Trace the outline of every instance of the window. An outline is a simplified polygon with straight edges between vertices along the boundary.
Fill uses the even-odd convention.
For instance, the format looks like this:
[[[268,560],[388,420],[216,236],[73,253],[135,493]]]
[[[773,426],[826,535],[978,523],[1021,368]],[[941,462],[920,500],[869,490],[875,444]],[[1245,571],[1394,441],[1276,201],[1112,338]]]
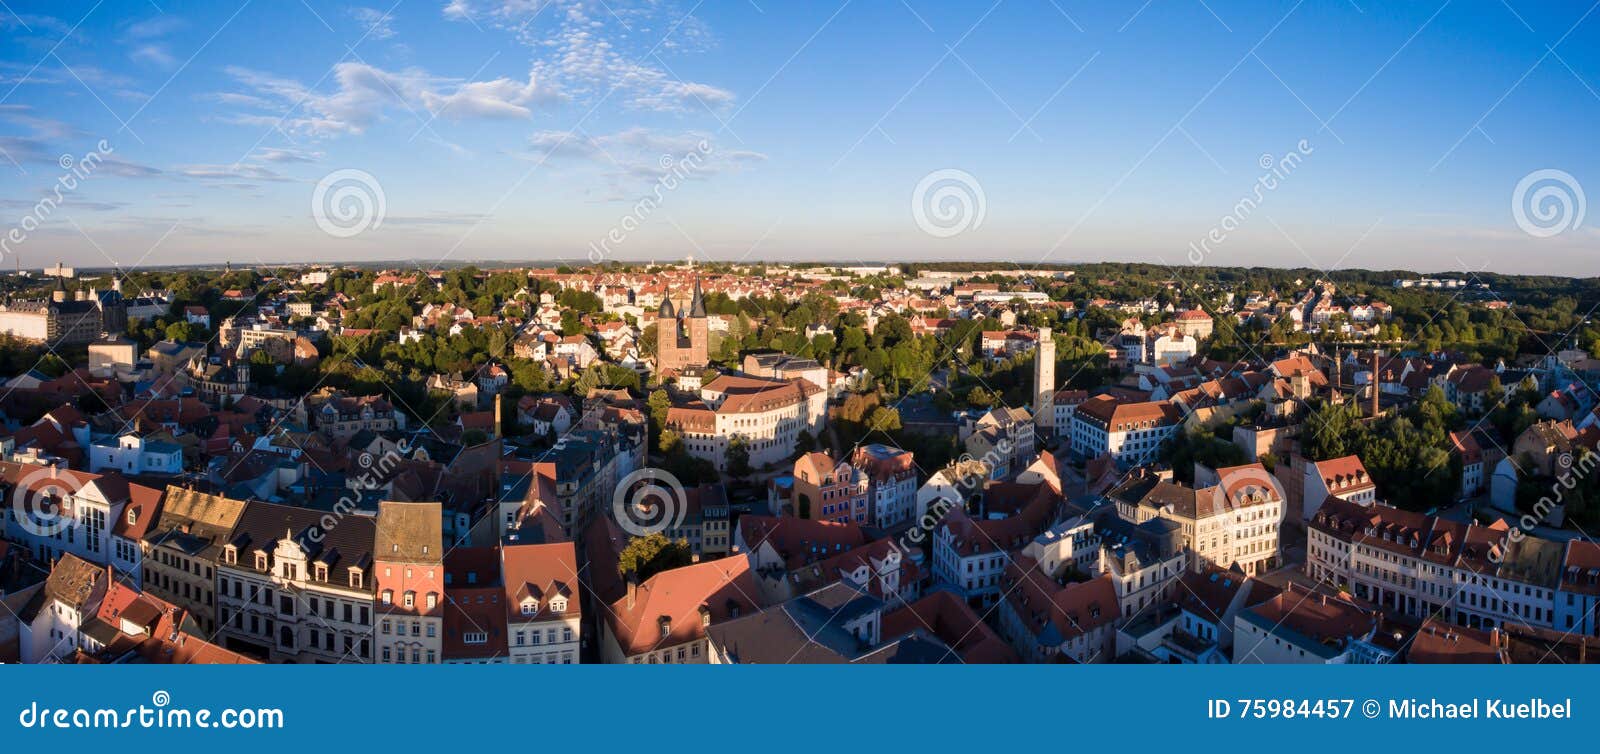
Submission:
[[[393,604],[393,590],[385,589],[382,594],[382,604],[389,605]]]

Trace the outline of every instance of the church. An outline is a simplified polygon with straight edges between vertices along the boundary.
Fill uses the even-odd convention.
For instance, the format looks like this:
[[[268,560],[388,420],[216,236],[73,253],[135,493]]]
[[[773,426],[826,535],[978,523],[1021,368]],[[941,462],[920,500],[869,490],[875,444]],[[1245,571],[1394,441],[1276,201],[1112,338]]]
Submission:
[[[681,371],[688,367],[704,367],[709,361],[708,349],[709,333],[707,317],[702,289],[696,277],[692,298],[685,313],[680,314],[674,307],[670,297],[664,297],[656,321],[656,372],[660,374],[668,370]]]

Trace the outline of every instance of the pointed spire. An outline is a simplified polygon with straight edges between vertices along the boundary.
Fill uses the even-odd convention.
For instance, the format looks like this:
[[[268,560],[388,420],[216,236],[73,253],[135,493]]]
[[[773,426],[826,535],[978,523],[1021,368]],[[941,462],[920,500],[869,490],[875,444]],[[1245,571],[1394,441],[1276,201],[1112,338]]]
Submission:
[[[690,310],[688,316],[692,318],[704,318],[707,316],[705,308],[704,299],[698,275],[695,276],[694,283],[694,291],[690,306]]]

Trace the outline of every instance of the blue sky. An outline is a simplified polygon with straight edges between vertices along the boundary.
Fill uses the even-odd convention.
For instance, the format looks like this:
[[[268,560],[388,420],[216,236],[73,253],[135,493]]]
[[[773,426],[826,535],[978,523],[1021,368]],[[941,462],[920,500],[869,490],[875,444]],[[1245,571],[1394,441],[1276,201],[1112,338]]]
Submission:
[[[1600,273],[1597,217],[1546,238],[1521,231],[1511,209],[1517,182],[1538,169],[1564,170],[1573,185],[1600,191],[1600,154],[1591,141],[1600,110],[1600,15],[1590,3],[1446,0],[1385,5],[1371,0],[1283,2],[1022,0],[779,2],[775,0],[407,0],[383,2],[110,0],[5,1],[0,30],[0,234],[26,227],[0,264],[105,266],[202,262],[585,260],[595,246],[624,259],[922,260],[1187,262],[1192,244],[1225,227],[1203,256],[1211,264]],[[349,168],[367,173],[384,194],[381,222],[356,234],[326,234],[311,211],[320,180]],[[954,234],[924,232],[911,205],[924,176],[952,168],[968,175],[956,187],[983,208]],[[91,153],[103,140],[110,153],[44,217],[35,208],[61,178],[60,156]],[[1294,152],[1300,160],[1263,191],[1261,163]]]

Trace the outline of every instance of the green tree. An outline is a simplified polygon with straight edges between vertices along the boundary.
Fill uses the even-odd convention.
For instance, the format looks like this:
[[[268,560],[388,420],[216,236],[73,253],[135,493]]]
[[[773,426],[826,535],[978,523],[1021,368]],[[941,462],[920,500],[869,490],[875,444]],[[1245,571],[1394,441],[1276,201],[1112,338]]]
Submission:
[[[648,535],[631,539],[619,555],[617,568],[620,576],[626,577],[633,576],[640,583],[660,572],[689,565],[693,562],[692,552],[686,540],[671,540],[661,533],[652,533]]]

